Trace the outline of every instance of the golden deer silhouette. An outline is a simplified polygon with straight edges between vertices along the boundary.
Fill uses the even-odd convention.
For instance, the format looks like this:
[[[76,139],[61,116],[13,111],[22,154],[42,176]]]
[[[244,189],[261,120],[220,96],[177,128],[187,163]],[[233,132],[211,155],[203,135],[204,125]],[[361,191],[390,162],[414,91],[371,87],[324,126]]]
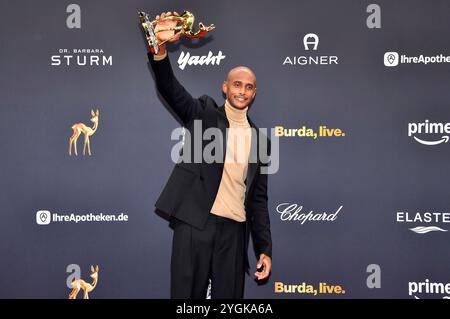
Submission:
[[[98,281],[98,275],[99,269],[98,264],[95,268],[91,265],[91,274],[90,276],[93,280],[92,284],[86,283],[83,279],[73,280],[71,284],[72,288],[71,294],[70,292],[69,297],[69,299],[76,299],[79,292],[82,289],[84,293],[83,295],[83,299],[89,299],[88,293],[95,289],[96,286]]]
[[[87,126],[82,123],[77,123],[72,126],[73,131],[73,135],[69,139],[70,144],[69,145],[69,155],[71,155],[72,145],[74,146],[74,152],[77,157],[77,139],[83,132],[84,136],[84,140],[83,155],[85,155],[85,151],[87,146],[89,156],[91,155],[90,142],[89,137],[93,135],[96,132],[98,125],[99,112],[97,108],[96,113],[91,109],[91,121],[94,123],[92,128]]]

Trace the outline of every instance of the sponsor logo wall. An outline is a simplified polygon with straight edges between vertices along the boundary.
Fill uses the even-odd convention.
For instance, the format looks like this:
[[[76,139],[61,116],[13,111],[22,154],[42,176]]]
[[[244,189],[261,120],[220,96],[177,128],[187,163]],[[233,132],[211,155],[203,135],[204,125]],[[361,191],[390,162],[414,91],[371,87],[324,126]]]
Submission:
[[[447,178],[450,174],[450,89],[449,1],[439,0],[428,3],[419,0],[363,2],[353,1],[231,1],[230,5],[217,7],[198,0],[187,3],[104,0],[67,3],[45,0],[36,5],[20,0],[4,4],[0,10],[2,29],[0,136],[1,153],[0,204],[0,253],[2,257],[0,298],[169,298],[172,232],[166,220],[154,212],[154,204],[171,172],[182,145],[191,139],[167,110],[163,98],[158,94],[147,59],[147,45],[136,14],[141,10],[153,13],[187,9],[216,26],[215,31],[201,39],[185,39],[169,46],[169,54],[176,77],[195,98],[207,93],[220,105],[224,102],[221,86],[229,70],[238,65],[250,66],[257,76],[257,95],[248,115],[272,138],[273,161],[269,173],[269,207],[273,245],[273,272],[267,283],[257,286],[251,276],[246,278],[245,298],[366,298],[449,299],[450,254],[448,247],[450,204]],[[252,270],[256,264],[250,247],[249,254]]]

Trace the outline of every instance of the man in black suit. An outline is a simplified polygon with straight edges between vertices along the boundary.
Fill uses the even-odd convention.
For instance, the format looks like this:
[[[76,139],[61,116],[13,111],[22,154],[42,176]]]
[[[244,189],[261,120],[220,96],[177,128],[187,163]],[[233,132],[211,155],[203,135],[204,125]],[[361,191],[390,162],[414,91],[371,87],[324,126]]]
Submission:
[[[270,154],[270,139],[258,133],[257,128],[247,116],[247,111],[256,94],[256,77],[250,69],[245,67],[238,67],[231,70],[223,84],[222,88],[226,98],[225,104],[219,108],[211,97],[205,95],[194,99],[177,80],[171,67],[165,44],[159,46],[159,53],[155,55],[148,53],[149,62],[154,73],[157,89],[175,115],[190,135],[202,134],[208,129],[215,129],[222,134],[217,136],[221,146],[214,149],[214,157],[222,159],[217,162],[205,161],[204,157],[199,163],[183,161],[176,164],[169,179],[155,205],[156,209],[169,215],[174,232],[171,265],[171,298],[205,298],[210,279],[211,281],[211,298],[243,298],[245,273],[249,270],[247,251],[250,235],[252,235],[254,250],[257,260],[257,270],[255,274],[257,280],[267,279],[271,270],[272,245],[267,200],[267,175],[262,168],[267,168],[268,157],[262,158],[261,153]],[[174,37],[176,22],[169,19],[157,23],[156,29],[158,40],[178,41],[179,35]],[[197,151],[188,138],[182,150],[191,154]],[[246,140],[237,149],[232,142],[237,140]],[[202,139],[202,155],[208,142]],[[167,17],[169,13],[161,13],[156,19]],[[236,162],[236,158],[244,159]],[[260,152],[265,148],[266,152]]]

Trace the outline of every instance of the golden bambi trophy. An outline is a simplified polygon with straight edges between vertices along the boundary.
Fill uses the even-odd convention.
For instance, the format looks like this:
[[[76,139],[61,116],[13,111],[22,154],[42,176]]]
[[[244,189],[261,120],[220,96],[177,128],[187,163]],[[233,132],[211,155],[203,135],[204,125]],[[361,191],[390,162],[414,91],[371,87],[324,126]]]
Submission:
[[[159,46],[181,34],[189,38],[196,38],[204,36],[216,27],[212,24],[209,26],[204,26],[202,22],[199,23],[199,30],[195,32],[193,31],[195,16],[188,11],[184,11],[181,15],[172,14],[159,19],[151,20],[150,19],[148,14],[144,12],[138,12],[141,25],[145,33],[151,52],[156,55],[159,51]],[[155,30],[157,23],[166,20],[172,20],[177,22],[177,25],[173,28],[160,28]],[[156,34],[163,31],[175,31],[172,37],[163,41],[159,40]]]

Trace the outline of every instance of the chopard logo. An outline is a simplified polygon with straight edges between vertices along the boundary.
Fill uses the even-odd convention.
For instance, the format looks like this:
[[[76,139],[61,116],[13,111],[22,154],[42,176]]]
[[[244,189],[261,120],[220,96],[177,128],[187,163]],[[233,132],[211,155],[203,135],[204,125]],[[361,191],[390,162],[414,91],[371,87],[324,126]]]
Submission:
[[[302,205],[287,203],[282,203],[277,206],[276,209],[279,214],[282,221],[293,221],[298,222],[302,225],[308,222],[314,221],[319,222],[332,222],[336,220],[339,214],[343,207],[341,204],[338,209],[332,213],[324,212],[317,213],[312,210],[306,211]]]

